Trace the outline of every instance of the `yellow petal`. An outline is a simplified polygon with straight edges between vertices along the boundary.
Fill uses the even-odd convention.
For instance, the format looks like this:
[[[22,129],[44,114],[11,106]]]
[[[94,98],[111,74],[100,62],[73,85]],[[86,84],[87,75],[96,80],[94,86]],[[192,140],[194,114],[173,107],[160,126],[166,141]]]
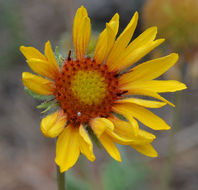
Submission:
[[[56,164],[60,167],[60,171],[63,172],[67,171],[70,168],[75,164],[78,159],[80,153],[79,136],[79,131],[78,127],[74,127],[70,125],[69,124],[59,136],[56,145],[56,156],[55,160]]]
[[[50,66],[54,68],[54,70],[57,70],[58,72],[58,65],[52,49],[51,46],[50,42],[48,40],[45,45],[45,55],[47,59],[48,63],[49,61]]]
[[[79,128],[79,132],[80,136],[79,140],[80,142],[80,150],[89,160],[93,162],[95,160],[95,156],[93,152],[93,145],[86,131],[83,127],[82,124]]]
[[[144,141],[148,143],[149,142],[151,142],[156,138],[155,135],[152,134],[146,131],[139,129],[138,132],[138,136],[135,136],[135,135],[131,126],[130,123],[116,118],[114,117],[110,117],[112,118],[108,118],[113,122],[115,129],[114,127],[114,132],[120,136],[123,137],[130,139],[135,138],[136,140],[141,139],[141,141]]]
[[[123,136],[121,136],[117,133],[115,133],[117,132],[112,130],[106,129],[105,132],[107,134],[111,137],[114,142],[125,145],[128,145],[135,142],[137,140],[134,138],[134,134],[132,138],[128,138]],[[113,123],[112,124],[113,126]]]
[[[121,70],[125,69],[130,66],[137,62],[138,61],[147,54],[162,43],[164,42],[164,39],[157,39],[159,40],[152,41],[145,44],[144,44],[140,47],[134,48],[135,47],[137,47],[134,44],[133,49],[132,51],[132,48],[128,47],[127,48],[122,56],[120,56],[120,59],[116,61],[118,62],[116,63],[115,64],[115,69],[117,70]]]
[[[73,30],[73,42],[76,54],[76,59],[80,59],[84,58],[85,53],[88,45],[91,33],[91,26],[89,17],[88,17],[86,9],[82,6],[77,11],[74,19]]]
[[[150,42],[153,42],[155,40],[157,32],[157,27],[153,26],[155,27],[151,27],[147,29],[135,39],[131,42],[127,48],[128,52],[129,50],[133,51],[133,50],[141,47]]]
[[[113,110],[115,110],[119,113],[120,112],[126,112],[126,113],[131,115],[137,119],[145,125],[155,130],[166,130],[170,129],[170,126],[165,123],[161,118],[154,114],[150,111],[146,109],[141,106],[135,105],[137,104],[120,104],[114,105]]]
[[[113,106],[112,110],[117,113],[121,114],[122,115],[129,121],[131,125],[131,129],[132,129],[135,136],[139,135],[138,134],[139,126],[137,122],[131,114],[131,113],[123,109],[118,109],[118,106],[120,106],[120,104]]]
[[[130,88],[132,85],[132,88],[137,89],[149,90],[155,92],[159,93],[166,92],[173,92],[185,89],[187,88],[186,85],[178,81],[172,80],[153,80],[151,81],[139,81],[127,84],[126,83],[126,88]]]
[[[113,45],[114,39],[115,39],[114,34],[111,28],[110,28],[108,24],[107,23],[106,28],[100,35],[98,41],[96,45],[95,53],[94,54],[94,60],[95,60],[97,64],[99,64],[103,63],[107,56],[109,52]]]
[[[128,98],[120,100],[119,100],[114,103],[124,103],[129,104],[131,103],[139,105],[144,107],[151,108],[159,108],[167,104],[164,102],[155,101],[147,100],[136,98]]]
[[[117,12],[112,18],[109,23],[109,24],[111,28],[113,32],[114,30],[114,35],[118,35],[117,34],[119,26],[119,15]]]
[[[109,136],[105,133],[103,133],[99,138],[99,139],[101,143],[112,158],[113,158],[117,161],[121,162],[121,157],[119,151],[116,146],[112,140],[110,136]]]
[[[130,70],[132,72],[127,73],[123,75],[119,78],[119,84],[121,85],[134,81],[140,81],[151,80],[156,78],[163,74],[165,72],[177,62],[178,58],[178,54],[173,53],[167,56],[152,60],[142,63],[135,67]]]
[[[155,38],[157,33],[157,27],[151,27],[146,30],[130,43],[126,49],[120,57],[118,61],[117,59],[117,62],[123,59],[126,59],[126,56],[128,56],[135,50],[136,50],[140,48],[144,48],[142,47],[147,46],[154,41]]]
[[[157,93],[153,91],[150,90],[140,89],[133,88],[133,86],[128,86],[126,87],[127,86],[121,88],[121,89],[128,92],[126,93],[129,95],[138,95],[149,96],[160,100],[167,103],[168,104],[174,107],[175,107],[175,105],[161,96]]]
[[[156,140],[156,136],[154,135],[153,134],[141,129],[139,129],[138,133],[138,137],[141,138],[151,140],[150,142],[152,142],[155,138]]]
[[[57,68],[53,67],[47,60],[43,60],[39,59],[31,58],[32,59],[28,59],[27,62],[31,69],[36,73],[47,77],[54,80],[58,72]]]
[[[131,39],[137,25],[138,17],[138,13],[136,12],[132,18],[130,22],[125,29],[118,38],[115,43],[107,59],[106,63],[111,71],[115,69],[114,62],[115,64],[117,60],[122,52],[125,51],[126,46],[127,46]]]
[[[141,140],[140,140],[135,136],[132,138],[128,138],[121,136],[115,132],[113,131],[108,131],[107,129],[106,133],[112,138],[113,142],[115,142],[122,145],[138,144],[143,144],[146,142]],[[146,141],[147,143],[149,142],[147,141]]]
[[[119,51],[119,56],[117,56],[112,65],[112,70],[120,70],[122,69],[122,65],[124,62],[124,65],[126,61],[123,62],[123,60],[127,60],[125,59],[130,56],[133,52],[133,51],[138,49],[142,49],[142,46],[145,49],[144,47],[148,46],[148,44],[152,43],[155,37],[157,32],[157,28],[156,27],[152,27],[148,29],[139,36],[129,44],[127,48],[124,49],[124,51]]]
[[[58,136],[64,129],[67,121],[66,118],[66,114],[65,116],[62,110],[59,110],[54,113],[49,115],[42,119],[41,124],[41,130],[46,137],[49,137],[54,138]]]
[[[20,49],[22,53],[23,53],[27,60],[28,64],[32,70],[38,74],[40,74],[47,77],[51,79],[54,79],[56,75],[59,71],[57,63],[51,47],[49,40],[45,45],[45,51],[46,57],[42,54],[36,49],[32,47],[27,47],[21,46]]]
[[[52,95],[53,93],[54,87],[55,89],[54,83],[53,83],[50,81],[39,76],[37,76],[28,72],[23,72],[22,74],[22,78],[24,86],[28,88],[34,92],[42,95]]]
[[[34,58],[37,59],[45,60],[45,56],[41,53],[39,52],[41,51],[39,51],[33,47],[30,47],[20,46],[20,50],[26,58],[27,60],[30,59]]]
[[[111,120],[103,118],[98,118],[93,120],[92,119],[91,123],[90,123],[94,132],[97,136],[99,139],[100,137],[103,133],[104,133],[108,134],[112,139],[117,140],[118,144],[120,141],[120,144],[131,144],[129,143],[134,142],[134,139],[125,138],[118,135],[114,132],[113,131],[114,127],[112,122],[111,121]]]
[[[105,118],[94,118],[96,119],[92,119],[90,122],[91,127],[96,135],[98,136],[96,137],[100,137],[102,134],[106,129],[113,130],[114,128],[113,123],[109,120]]]
[[[144,145],[132,145],[130,146],[139,152],[147,156],[152,157],[157,157],[158,155],[157,151],[155,150],[151,144],[148,144]]]
[[[100,35],[97,42],[95,51],[94,55],[94,59],[96,62],[96,63],[100,64],[104,62],[110,51],[111,50],[115,40],[116,35],[117,35],[119,24],[119,15],[116,13],[109,23],[106,24],[106,27]]]
[[[136,137],[131,126],[128,122],[119,120],[120,119],[114,118],[110,118],[110,119],[114,124],[115,128],[113,132],[109,133],[108,133],[112,138],[114,142],[124,145],[131,145],[131,144],[135,145],[139,145],[151,143],[155,138],[156,137],[152,134],[143,130],[139,129],[138,132],[137,136]]]
[[[74,16],[73,29],[73,37],[74,45],[75,47],[77,36],[79,31],[79,27],[81,23],[85,16],[86,18],[88,15],[87,10],[83,7],[85,6],[81,6],[77,11],[75,17]]]

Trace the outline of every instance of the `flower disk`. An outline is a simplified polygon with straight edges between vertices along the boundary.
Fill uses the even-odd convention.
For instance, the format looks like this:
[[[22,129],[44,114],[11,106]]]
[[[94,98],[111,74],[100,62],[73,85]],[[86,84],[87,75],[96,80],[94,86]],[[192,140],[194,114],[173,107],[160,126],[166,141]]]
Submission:
[[[56,87],[54,91],[54,95],[60,104],[61,107],[67,115],[68,121],[73,124],[78,125],[82,123],[88,123],[91,118],[100,117],[106,117],[111,113],[113,102],[120,97],[123,92],[118,89],[118,80],[117,76],[115,72],[109,72],[106,65],[98,64],[88,58],[80,61],[74,61],[71,59],[66,59],[62,69],[59,75],[55,81]]]
[[[73,78],[71,82],[71,88],[74,95],[79,98],[80,101],[86,104],[91,105],[95,104],[98,105],[105,96],[106,92],[106,87],[105,78],[101,76],[101,74],[96,71],[85,71],[79,70]]]

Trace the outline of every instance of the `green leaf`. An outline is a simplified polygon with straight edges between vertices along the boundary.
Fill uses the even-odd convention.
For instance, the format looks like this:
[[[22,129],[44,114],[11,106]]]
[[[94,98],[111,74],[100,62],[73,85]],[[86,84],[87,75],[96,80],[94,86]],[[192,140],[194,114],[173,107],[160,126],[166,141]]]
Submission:
[[[32,91],[26,87],[24,89],[27,94],[36,99],[41,100],[49,100],[55,97],[53,96],[48,96],[40,95]]]

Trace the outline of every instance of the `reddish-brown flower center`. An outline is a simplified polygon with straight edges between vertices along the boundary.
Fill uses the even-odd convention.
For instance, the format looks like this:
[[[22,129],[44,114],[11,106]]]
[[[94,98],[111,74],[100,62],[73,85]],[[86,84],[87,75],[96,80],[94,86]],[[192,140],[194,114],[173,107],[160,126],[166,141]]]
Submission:
[[[100,117],[108,117],[111,111],[112,106],[115,100],[119,98],[123,92],[118,89],[118,80],[117,73],[113,72],[109,72],[107,66],[103,64],[96,64],[96,62],[88,58],[80,61],[76,60],[66,59],[63,66],[61,71],[55,80],[56,88],[54,94],[62,109],[67,114],[67,118],[70,123],[78,125],[82,123],[88,123],[91,118]]]

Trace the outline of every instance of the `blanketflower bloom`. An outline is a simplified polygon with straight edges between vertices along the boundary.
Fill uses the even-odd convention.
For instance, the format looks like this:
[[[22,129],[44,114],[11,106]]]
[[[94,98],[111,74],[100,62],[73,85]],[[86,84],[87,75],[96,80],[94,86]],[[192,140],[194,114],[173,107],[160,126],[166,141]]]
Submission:
[[[116,13],[110,21],[106,23],[106,27],[99,36],[95,49],[93,58],[86,57],[86,51],[91,33],[91,28],[90,19],[85,8],[82,5],[77,11],[74,19],[73,28],[73,41],[75,52],[75,58],[71,58],[71,50],[61,67],[58,64],[49,41],[45,45],[45,53],[44,55],[34,48],[21,46],[20,50],[26,58],[29,66],[38,76],[25,71],[22,75],[23,85],[36,93],[42,95],[52,95],[59,105],[59,109],[43,118],[41,122],[41,130],[46,137],[58,138],[56,145],[56,156],[55,161],[60,168],[60,172],[64,172],[73,166],[79,158],[80,153],[84,154],[90,161],[94,161],[93,145],[90,137],[99,140],[111,157],[118,161],[121,161],[121,156],[115,144],[128,145],[147,156],[156,157],[157,153],[151,144],[156,137],[152,134],[139,128],[137,120],[150,128],[154,130],[167,130],[171,127],[160,118],[146,108],[159,108],[167,104],[174,105],[163,97],[158,93],[173,92],[187,88],[183,83],[172,80],[154,80],[165,72],[176,63],[178,59],[178,55],[174,53],[167,56],[142,63],[127,70],[127,69],[164,41],[164,39],[155,40],[158,28],[154,27],[149,28],[138,37],[130,42],[138,21],[138,13],[136,12],[128,25],[116,40],[119,26],[119,15]],[[152,97],[161,101],[137,98],[137,95]]]

